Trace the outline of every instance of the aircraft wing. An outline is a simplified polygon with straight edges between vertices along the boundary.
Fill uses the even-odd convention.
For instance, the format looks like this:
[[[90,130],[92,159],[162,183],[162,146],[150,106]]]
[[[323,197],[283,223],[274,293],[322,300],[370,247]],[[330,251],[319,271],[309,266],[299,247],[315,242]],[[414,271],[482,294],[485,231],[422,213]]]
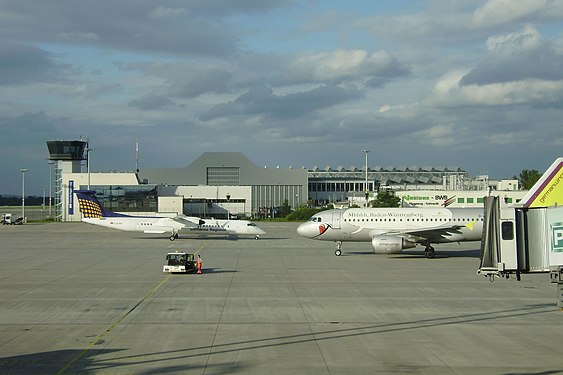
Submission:
[[[170,219],[184,225],[189,228],[194,228],[204,223],[200,218],[196,217],[191,217],[184,215],[178,215]]]
[[[457,235],[462,235],[462,228],[466,226],[455,225],[454,226],[431,228],[433,229],[425,228],[417,229],[405,231],[395,231],[391,230],[384,233],[372,233],[372,237],[376,235],[394,235],[402,237],[410,241],[416,242],[420,242],[424,240],[431,242],[441,242],[446,239],[451,238]]]

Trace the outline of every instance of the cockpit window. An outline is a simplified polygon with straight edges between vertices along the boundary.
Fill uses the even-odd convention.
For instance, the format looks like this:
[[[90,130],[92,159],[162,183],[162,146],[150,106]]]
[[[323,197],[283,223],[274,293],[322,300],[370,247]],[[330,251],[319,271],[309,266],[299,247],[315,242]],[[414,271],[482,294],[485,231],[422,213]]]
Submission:
[[[321,218],[319,217],[314,217],[314,216],[310,218],[309,221],[316,222],[321,222]]]
[[[256,226],[256,224],[254,223],[248,223],[247,226]]]

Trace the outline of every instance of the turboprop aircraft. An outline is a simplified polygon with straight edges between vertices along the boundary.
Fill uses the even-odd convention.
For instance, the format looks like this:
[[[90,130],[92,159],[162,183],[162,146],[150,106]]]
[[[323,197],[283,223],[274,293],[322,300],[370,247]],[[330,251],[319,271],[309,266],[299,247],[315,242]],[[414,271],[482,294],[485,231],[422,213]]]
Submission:
[[[183,215],[178,215],[174,217],[159,217],[133,216],[106,211],[95,196],[95,191],[83,190],[75,191],[78,199],[80,211],[83,215],[82,221],[92,224],[127,231],[133,231],[156,234],[170,233],[169,239],[173,241],[178,238],[179,232],[183,231],[187,231],[198,234],[221,234],[229,236],[254,236],[255,239],[266,233],[253,222],[245,220],[227,220],[205,219]]]
[[[335,255],[340,256],[342,252],[342,243],[346,241],[355,242],[371,242],[375,253],[391,254],[400,252],[405,249],[413,248],[420,244],[425,245],[425,256],[432,259],[435,255],[435,250],[430,244],[439,243],[469,241],[477,241],[481,239],[484,216],[484,210],[475,208],[351,208],[349,209],[333,209],[320,212],[312,216],[309,220],[298,227],[297,231],[301,236],[312,239],[331,241],[335,241],[337,245]]]

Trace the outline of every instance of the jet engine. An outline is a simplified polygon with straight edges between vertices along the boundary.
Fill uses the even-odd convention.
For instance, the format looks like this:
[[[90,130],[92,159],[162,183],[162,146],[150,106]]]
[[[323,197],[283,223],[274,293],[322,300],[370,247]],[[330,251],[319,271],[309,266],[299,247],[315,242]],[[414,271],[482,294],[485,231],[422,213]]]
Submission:
[[[374,236],[372,239],[372,245],[374,249],[374,253],[388,254],[395,253],[400,253],[404,249],[412,248],[416,246],[416,243],[411,241],[406,240],[403,238],[395,236]]]

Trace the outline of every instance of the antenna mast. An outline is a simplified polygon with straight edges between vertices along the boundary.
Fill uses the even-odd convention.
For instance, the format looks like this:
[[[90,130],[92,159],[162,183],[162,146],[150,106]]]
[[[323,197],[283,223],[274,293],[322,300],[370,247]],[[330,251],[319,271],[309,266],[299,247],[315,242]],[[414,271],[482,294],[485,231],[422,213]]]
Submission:
[[[138,163],[139,159],[139,142],[137,137],[136,142],[136,146],[135,151],[136,157],[135,155],[136,163],[136,173],[140,172],[139,171],[139,167]]]

